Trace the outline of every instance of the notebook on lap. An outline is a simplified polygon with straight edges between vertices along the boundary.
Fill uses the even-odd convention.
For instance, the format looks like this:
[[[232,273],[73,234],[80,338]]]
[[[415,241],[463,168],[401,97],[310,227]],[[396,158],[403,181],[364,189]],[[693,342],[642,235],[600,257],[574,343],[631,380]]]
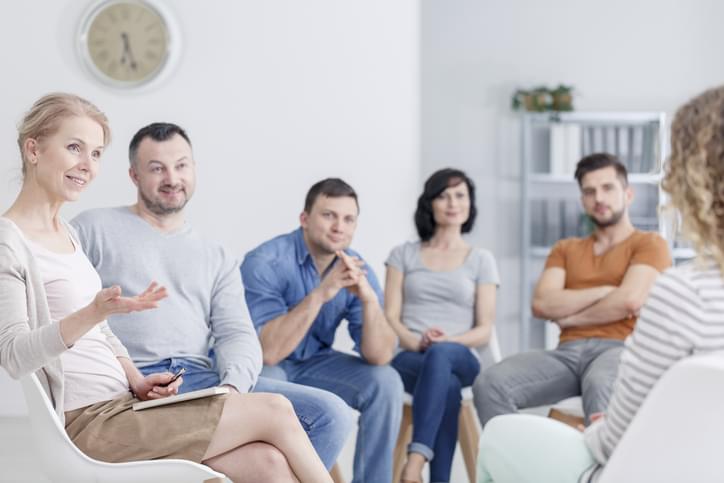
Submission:
[[[141,401],[133,404],[133,410],[138,411],[154,407],[167,405],[195,399],[229,393],[229,387],[212,387],[210,388],[202,389],[159,399],[154,399],[145,401]]]

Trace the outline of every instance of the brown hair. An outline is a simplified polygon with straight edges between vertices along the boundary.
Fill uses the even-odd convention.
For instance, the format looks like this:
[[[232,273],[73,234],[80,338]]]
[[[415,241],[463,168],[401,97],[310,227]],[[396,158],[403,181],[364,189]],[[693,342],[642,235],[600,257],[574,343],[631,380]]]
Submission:
[[[671,126],[671,154],[666,167],[665,177],[662,182],[662,188],[670,195],[671,203],[681,214],[683,235],[692,242],[699,255],[711,255],[724,273],[724,86],[708,90],[691,100],[677,111]]]
[[[26,173],[26,166],[28,162],[24,150],[24,144],[27,139],[35,139],[39,141],[56,133],[62,120],[66,118],[76,116],[87,117],[95,121],[102,127],[104,135],[104,147],[110,143],[111,135],[107,117],[92,103],[76,95],[64,93],[51,93],[37,100],[26,114],[18,127],[18,144],[23,162],[22,169],[23,177]]]
[[[345,197],[349,197],[353,198],[359,211],[359,204],[356,192],[351,186],[339,178],[327,178],[314,184],[309,190],[305,198],[304,211],[310,213],[314,203],[320,195],[332,198]]]
[[[613,167],[624,188],[628,186],[628,180],[627,171],[625,167],[621,162],[618,157],[610,153],[600,152],[587,155],[578,162],[574,176],[580,186],[582,186],[582,180],[585,175],[593,171],[609,167]]]

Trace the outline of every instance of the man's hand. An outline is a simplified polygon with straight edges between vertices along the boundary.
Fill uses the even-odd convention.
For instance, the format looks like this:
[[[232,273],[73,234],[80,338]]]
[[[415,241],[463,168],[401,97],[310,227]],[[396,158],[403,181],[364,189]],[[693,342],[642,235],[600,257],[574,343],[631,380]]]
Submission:
[[[327,303],[335,297],[342,288],[346,288],[355,295],[363,302],[377,299],[374,291],[367,280],[366,275],[363,269],[364,262],[358,258],[349,256],[342,251],[337,251],[338,258],[330,270],[321,281],[318,290],[321,295],[323,303]]]
[[[335,297],[342,288],[349,287],[357,283],[357,281],[347,268],[346,265],[339,260],[336,260],[331,268],[322,279],[319,286],[315,290],[321,295],[322,303],[327,303]]]
[[[341,250],[338,250],[337,255],[346,268],[351,280],[356,282],[347,288],[364,303],[373,301],[377,301],[377,296],[368,281],[366,276],[366,272],[363,268],[365,264],[364,261],[356,257],[351,257]]]
[[[178,389],[183,382],[183,378],[179,377],[174,381],[168,384],[172,379],[174,375],[168,372],[151,374],[135,381],[130,382],[131,388],[136,397],[141,400],[159,399],[174,395],[178,393]]]

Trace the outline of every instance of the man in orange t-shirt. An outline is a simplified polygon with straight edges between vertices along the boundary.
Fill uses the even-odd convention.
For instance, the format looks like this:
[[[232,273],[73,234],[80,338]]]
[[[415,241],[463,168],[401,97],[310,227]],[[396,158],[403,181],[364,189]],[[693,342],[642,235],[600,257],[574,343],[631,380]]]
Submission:
[[[559,241],[553,248],[535,290],[532,309],[536,317],[550,320],[561,328],[560,344],[555,350],[521,353],[506,359],[482,373],[474,387],[476,407],[483,425],[494,416],[515,412],[519,409],[555,403],[569,397],[581,395],[587,424],[591,415],[606,409],[617,370],[624,339],[632,332],[638,313],[659,273],[672,264],[667,244],[657,233],[636,230],[629,219],[628,210],[634,193],[628,183],[626,169],[613,154],[599,153],[587,156],[578,163],[575,175],[580,187],[583,207],[595,225],[594,233],[588,239],[572,238]]]

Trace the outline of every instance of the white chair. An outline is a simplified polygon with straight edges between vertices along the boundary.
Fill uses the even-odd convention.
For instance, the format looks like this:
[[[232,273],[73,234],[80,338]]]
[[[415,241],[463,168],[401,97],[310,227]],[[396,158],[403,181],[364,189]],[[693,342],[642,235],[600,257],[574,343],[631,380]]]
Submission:
[[[470,387],[461,389],[462,402],[458,425],[458,440],[462,453],[470,483],[474,483],[476,478],[476,462],[480,432],[479,425],[472,402],[473,398],[473,393]],[[403,403],[403,413],[400,430],[394,453],[393,483],[399,480],[406,457],[407,447],[411,440],[412,432],[412,395],[405,393]],[[501,354],[494,326],[493,326],[489,343],[479,350],[481,371],[501,360]]]
[[[27,404],[30,422],[35,444],[34,450],[38,465],[49,480],[55,483],[89,483],[93,482],[114,483],[156,483],[164,481],[179,483],[199,483],[207,480],[224,481],[225,475],[214,471],[203,465],[184,460],[161,460],[120,463],[108,463],[95,460],[82,453],[72,442],[62,426],[48,397],[35,374],[31,374],[20,379]]]
[[[724,434],[724,351],[694,356],[677,363],[664,375],[651,391],[623,436],[602,473],[600,483],[636,482],[641,483],[678,483],[682,482],[713,483],[722,481],[724,472],[721,461],[722,438]]]

